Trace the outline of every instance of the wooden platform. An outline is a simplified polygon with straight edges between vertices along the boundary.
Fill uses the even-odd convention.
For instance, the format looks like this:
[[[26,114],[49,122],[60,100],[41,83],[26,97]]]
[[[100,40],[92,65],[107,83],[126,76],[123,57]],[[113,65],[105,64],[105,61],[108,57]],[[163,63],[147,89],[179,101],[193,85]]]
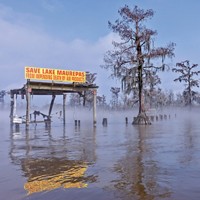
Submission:
[[[65,106],[66,101],[66,97],[67,93],[78,93],[81,95],[83,95],[85,91],[92,91],[93,93],[93,120],[94,126],[96,123],[96,95],[98,87],[94,84],[82,83],[71,83],[51,82],[45,82],[33,81],[27,80],[27,82],[22,88],[10,90],[11,102],[11,114],[10,112],[11,123],[13,123],[14,113],[14,108],[16,104],[17,95],[21,95],[22,99],[26,97],[26,124],[27,126],[30,122],[29,116],[30,114],[30,96],[33,95],[50,95],[52,96],[52,100],[50,106],[48,116],[49,121],[52,109],[56,95],[63,95],[63,123],[65,123],[65,110],[66,104]]]
[[[51,94],[58,95],[62,95],[65,93],[79,93],[85,91],[91,90],[96,91],[98,87],[99,86],[97,86],[93,84],[88,84],[86,83],[82,84],[74,83],[68,84],[52,82],[41,82],[31,81],[27,81],[27,82],[22,88],[18,89],[12,89],[10,92],[11,96],[15,94],[18,95],[26,95],[26,93],[27,91],[33,95],[53,95]]]

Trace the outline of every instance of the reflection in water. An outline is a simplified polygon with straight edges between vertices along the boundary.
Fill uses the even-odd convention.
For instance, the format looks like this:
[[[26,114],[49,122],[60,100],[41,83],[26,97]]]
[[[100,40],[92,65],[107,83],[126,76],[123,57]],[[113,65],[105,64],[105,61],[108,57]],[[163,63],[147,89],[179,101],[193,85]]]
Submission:
[[[159,184],[158,176],[159,172],[159,169],[156,162],[153,158],[153,147],[146,140],[147,137],[150,137],[152,131],[150,126],[140,126],[136,127],[136,132],[132,133],[127,136],[127,151],[125,156],[119,160],[115,167],[115,171],[120,174],[120,179],[115,181],[115,187],[123,193],[123,199],[130,199],[151,200],[165,198],[170,197],[170,192],[169,188],[163,187]]]
[[[87,165],[88,164],[75,161],[69,161],[56,158],[52,158],[54,159],[27,159],[23,160],[22,164],[22,168],[24,172],[26,177],[28,177],[28,180],[26,184],[25,182],[24,188],[28,191],[28,195],[29,194],[36,192],[40,192],[44,191],[51,190],[62,187],[65,188],[82,188],[87,187],[87,185],[84,181],[84,174],[87,169]]]
[[[29,130],[24,130],[22,125],[19,130],[12,130],[9,139],[6,131],[5,134],[7,140],[1,138],[2,149],[9,149],[9,158],[6,151],[3,155],[1,150],[1,156],[4,156],[0,166],[5,175],[1,173],[0,180],[1,196],[5,199],[24,199],[30,200],[41,199],[46,200],[61,199],[114,200],[118,199],[123,200],[172,200],[179,199],[183,200],[194,199],[199,199],[200,171],[200,125],[198,119],[190,121],[177,118],[174,120],[158,121],[150,126],[138,126],[126,125],[122,123],[111,123],[106,127],[99,125],[94,129],[90,126],[81,125],[79,129],[71,125],[61,126],[56,124],[51,127],[47,128],[39,124],[35,127],[31,126]],[[82,189],[63,189],[61,188],[84,188]],[[41,192],[50,190],[52,192]]]
[[[27,178],[27,182],[24,185],[24,189],[30,194],[37,192],[47,191],[52,190],[58,188],[85,188],[89,182],[93,182],[97,180],[95,176],[86,176],[86,171],[90,162],[94,162],[95,156],[93,139],[94,141],[95,131],[90,142],[89,140],[87,145],[78,143],[74,138],[70,139],[66,136],[66,130],[64,125],[62,134],[56,133],[58,135],[54,138],[52,132],[52,127],[46,128],[41,130],[35,126],[33,130],[29,129],[22,131],[18,130],[19,132],[15,130],[11,129],[11,133],[10,138],[11,138],[10,157],[14,164],[20,165],[25,177]],[[70,156],[71,153],[74,156]],[[88,160],[88,154],[90,157]]]
[[[197,138],[195,134],[196,128],[196,127],[195,123],[191,120],[185,120],[183,134],[183,139],[184,139],[182,143],[183,145],[183,154],[181,156],[181,163],[186,164],[188,164],[194,160],[193,157],[195,153],[195,138]]]

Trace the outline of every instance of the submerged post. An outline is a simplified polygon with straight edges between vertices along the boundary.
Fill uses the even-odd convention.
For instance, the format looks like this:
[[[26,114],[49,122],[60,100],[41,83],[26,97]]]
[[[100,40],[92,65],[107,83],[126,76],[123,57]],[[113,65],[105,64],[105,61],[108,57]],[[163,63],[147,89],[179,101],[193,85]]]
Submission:
[[[66,120],[65,118],[65,114],[66,100],[66,96],[68,95],[64,94],[63,95],[63,124],[65,125]]]
[[[107,118],[103,118],[102,124],[104,125],[102,126],[107,126]]]
[[[128,124],[128,117],[126,117],[125,120],[126,124]]]
[[[97,91],[95,90],[93,90],[93,124],[95,127],[97,122],[96,119],[96,99]]]

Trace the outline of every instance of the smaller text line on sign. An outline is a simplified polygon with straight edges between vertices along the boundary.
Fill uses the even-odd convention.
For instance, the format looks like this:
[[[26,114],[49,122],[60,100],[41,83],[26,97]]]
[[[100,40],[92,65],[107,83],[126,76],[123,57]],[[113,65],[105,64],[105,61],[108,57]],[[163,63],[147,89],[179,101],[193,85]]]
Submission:
[[[85,83],[86,81],[86,72],[81,71],[65,70],[59,69],[41,68],[26,66],[25,69],[25,79],[30,79],[39,80],[50,81],[69,82],[74,82]]]

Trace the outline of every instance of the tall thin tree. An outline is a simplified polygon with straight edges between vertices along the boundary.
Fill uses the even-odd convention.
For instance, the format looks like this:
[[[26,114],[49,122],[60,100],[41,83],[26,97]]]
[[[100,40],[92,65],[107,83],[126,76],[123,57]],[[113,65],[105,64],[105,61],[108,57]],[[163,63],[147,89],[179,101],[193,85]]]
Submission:
[[[182,74],[177,78],[173,80],[175,81],[184,82],[185,84],[185,91],[184,89],[183,94],[185,101],[185,105],[189,105],[190,106],[192,105],[192,101],[196,95],[197,93],[192,89],[195,87],[199,87],[199,81],[197,78],[197,77],[200,72],[199,70],[196,70],[195,72],[195,68],[198,67],[198,64],[192,64],[191,66],[189,60],[185,60],[185,61],[178,63],[176,63],[176,67],[171,70],[175,72]],[[195,77],[196,75],[196,79]]]
[[[138,89],[139,105],[139,110],[138,115],[133,124],[149,124],[148,118],[143,107],[143,81],[145,77],[150,71],[155,73],[159,70],[164,70],[165,66],[164,61],[167,56],[171,58],[175,55],[173,54],[175,43],[170,43],[165,47],[154,47],[154,37],[157,33],[157,32],[147,28],[144,24],[145,20],[152,18],[154,14],[153,10],[143,10],[136,6],[132,9],[128,8],[130,7],[126,5],[118,11],[121,18],[116,20],[114,23],[109,22],[109,26],[113,32],[117,33],[120,37],[120,42],[113,41],[114,50],[108,51],[104,57],[105,64],[102,66],[106,69],[112,69],[112,76],[119,78],[122,82],[123,90],[124,88],[128,94],[136,88]],[[161,58],[161,62],[159,66],[154,64],[151,60]]]

